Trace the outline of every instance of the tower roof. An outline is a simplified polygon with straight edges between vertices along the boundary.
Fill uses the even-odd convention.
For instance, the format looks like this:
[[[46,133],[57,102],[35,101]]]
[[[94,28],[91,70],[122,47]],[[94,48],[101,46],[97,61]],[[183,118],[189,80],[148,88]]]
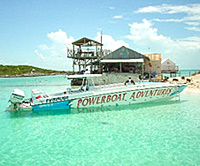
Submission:
[[[103,44],[91,39],[84,37],[72,43],[74,45],[79,46],[83,45],[92,46],[103,46]]]

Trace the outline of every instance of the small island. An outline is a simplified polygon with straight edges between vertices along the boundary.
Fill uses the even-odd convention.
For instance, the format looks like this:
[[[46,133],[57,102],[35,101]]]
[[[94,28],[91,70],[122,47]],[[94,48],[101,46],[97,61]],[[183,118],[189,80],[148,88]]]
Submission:
[[[0,77],[4,78],[15,77],[27,77],[42,76],[55,75],[59,75],[70,74],[70,72],[62,71],[52,70],[39,68],[37,67],[25,65],[15,65],[17,66],[11,65],[0,65]]]

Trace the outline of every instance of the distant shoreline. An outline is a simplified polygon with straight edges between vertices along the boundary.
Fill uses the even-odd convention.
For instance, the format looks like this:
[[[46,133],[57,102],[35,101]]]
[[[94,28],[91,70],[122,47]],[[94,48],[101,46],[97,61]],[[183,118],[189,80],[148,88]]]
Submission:
[[[16,65],[18,66],[10,65],[1,65],[0,63],[0,78],[10,78],[27,77],[37,77],[41,76],[58,75],[63,75],[68,73],[72,73],[69,71],[61,71],[46,69],[39,68],[34,66],[22,65]]]
[[[49,73],[51,74],[43,73],[35,73],[33,74],[23,74],[9,75],[0,75],[0,78],[12,78],[27,77],[32,77],[47,76],[51,76],[60,75],[64,75],[68,73]]]

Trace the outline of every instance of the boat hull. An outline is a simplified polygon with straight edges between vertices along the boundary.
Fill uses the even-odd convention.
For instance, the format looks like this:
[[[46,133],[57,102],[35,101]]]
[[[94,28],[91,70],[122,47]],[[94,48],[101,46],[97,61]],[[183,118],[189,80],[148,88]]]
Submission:
[[[46,103],[34,105],[32,105],[32,109],[35,110],[41,110],[62,109],[69,109],[78,108],[95,107],[119,105],[123,105],[139,103],[160,100],[165,100],[173,98],[180,94],[184,89],[187,85],[170,85],[172,86],[152,87],[146,87],[130,88],[126,88],[128,89],[118,91],[114,90],[110,91],[106,91],[106,92],[101,90],[91,93],[80,96],[69,96],[69,98],[64,101],[55,101],[51,103]]]

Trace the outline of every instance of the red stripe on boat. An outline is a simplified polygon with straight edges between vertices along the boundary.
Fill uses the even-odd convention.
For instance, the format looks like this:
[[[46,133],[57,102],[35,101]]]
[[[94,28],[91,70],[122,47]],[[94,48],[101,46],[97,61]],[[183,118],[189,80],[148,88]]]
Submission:
[[[37,98],[36,99],[42,98],[42,96],[40,95],[35,97]]]

